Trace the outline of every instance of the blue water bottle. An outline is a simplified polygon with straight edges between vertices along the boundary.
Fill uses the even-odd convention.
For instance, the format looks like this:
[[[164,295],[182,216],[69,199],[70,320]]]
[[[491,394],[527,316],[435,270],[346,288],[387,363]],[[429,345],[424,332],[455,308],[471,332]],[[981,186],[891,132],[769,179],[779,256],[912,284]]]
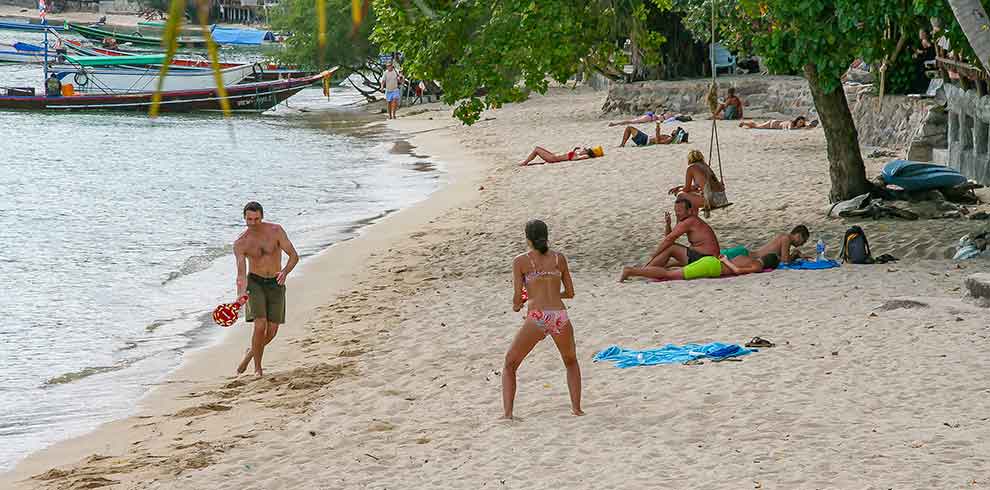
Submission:
[[[823,239],[820,238],[817,242],[816,246],[816,250],[817,254],[816,257],[816,261],[823,261],[827,260],[825,255],[826,245]]]

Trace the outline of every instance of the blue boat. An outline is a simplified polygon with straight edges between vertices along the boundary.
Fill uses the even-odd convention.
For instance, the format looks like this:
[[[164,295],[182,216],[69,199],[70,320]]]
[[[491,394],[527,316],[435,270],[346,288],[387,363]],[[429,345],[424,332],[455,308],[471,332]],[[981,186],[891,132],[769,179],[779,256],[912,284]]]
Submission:
[[[894,160],[884,166],[881,173],[881,177],[886,184],[895,185],[907,191],[919,191],[957,186],[967,182],[967,178],[954,169],[946,166],[924,162],[918,162],[906,160]]]
[[[64,31],[65,29],[61,23],[57,24],[41,24],[29,23],[26,19],[22,22],[16,21],[0,21],[0,29],[27,31],[43,32],[46,28],[55,30],[56,31]]]

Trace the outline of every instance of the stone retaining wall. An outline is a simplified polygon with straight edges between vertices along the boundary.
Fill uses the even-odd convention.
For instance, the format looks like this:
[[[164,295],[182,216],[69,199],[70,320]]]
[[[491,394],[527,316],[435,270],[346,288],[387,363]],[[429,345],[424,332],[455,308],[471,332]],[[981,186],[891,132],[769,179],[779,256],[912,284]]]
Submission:
[[[868,87],[847,87],[846,95],[858,130],[861,145],[904,150],[913,159],[931,162],[934,150],[947,147],[947,127],[945,111],[935,99],[921,99],[902,96],[885,96],[883,108],[877,109],[877,96],[870,93]],[[602,110],[630,114],[641,114],[647,111],[671,111],[695,114],[708,112],[706,97],[710,80],[697,79],[678,81],[653,81],[628,84],[612,84]],[[720,95],[724,96],[725,90],[732,85],[746,104],[744,112],[745,117],[794,117],[801,115],[817,117],[812,96],[805,80],[799,77],[745,75],[719,78]]]
[[[970,178],[984,185],[990,185],[990,112],[990,96],[979,96],[975,91],[966,91],[947,83],[944,88],[948,106],[948,164]]]

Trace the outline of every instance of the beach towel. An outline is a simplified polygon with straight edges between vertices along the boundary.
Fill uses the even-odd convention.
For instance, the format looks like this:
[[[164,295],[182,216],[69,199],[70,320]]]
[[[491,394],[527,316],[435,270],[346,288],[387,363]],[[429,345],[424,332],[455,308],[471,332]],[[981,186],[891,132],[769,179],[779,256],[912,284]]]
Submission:
[[[840,266],[840,264],[834,260],[828,259],[821,261],[813,261],[800,259],[790,263],[781,263],[778,267],[778,269],[785,270],[818,270],[834,268]]]
[[[758,351],[754,349],[748,349],[735,344],[727,344],[715,342],[706,344],[686,344],[682,346],[668,344],[661,348],[642,350],[627,349],[614,345],[610,346],[594,355],[593,362],[612,361],[616,367],[625,368],[640,366],[664,364],[681,364],[693,360],[707,358],[718,360],[745,355]]]

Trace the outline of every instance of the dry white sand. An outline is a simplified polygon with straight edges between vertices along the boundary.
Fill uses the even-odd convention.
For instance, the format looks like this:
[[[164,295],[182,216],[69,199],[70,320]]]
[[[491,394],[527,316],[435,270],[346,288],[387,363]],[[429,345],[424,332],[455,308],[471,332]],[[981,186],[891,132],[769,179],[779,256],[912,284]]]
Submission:
[[[615,283],[622,265],[642,261],[660,238],[663,212],[672,202],[665,190],[681,181],[688,148],[708,149],[709,121],[687,122],[691,145],[617,149],[622,128],[608,128],[597,113],[603,94],[561,90],[493,112],[472,128],[453,126],[445,109],[406,115],[393,125],[411,133],[438,126],[415,137],[416,150],[448,163],[453,183],[424,203],[372,227],[361,238],[335,246],[290,281],[290,320],[266,355],[267,379],[228,378],[249,330],[240,324],[232,343],[199,354],[144,403],[144,413],[34,455],[9,476],[16,488],[160,488],[164,489],[443,488],[990,488],[990,397],[987,311],[962,301],[962,278],[986,267],[986,261],[955,265],[944,258],[960,235],[975,228],[974,221],[864,222],[875,253],[893,253],[901,263],[813,271],[781,271],[727,279],[661,283]],[[851,222],[825,220],[828,180],[823,131],[745,131],[720,122],[725,178],[733,207],[715,213],[710,221],[724,245],[757,245],[802,222],[832,245]],[[523,223],[534,216],[549,222],[552,246],[568,256],[578,294],[569,304],[584,376],[584,417],[570,416],[563,368],[550,341],[542,342],[522,365],[516,407],[517,421],[500,421],[500,376],[504,354],[521,321],[511,310],[510,259],[524,250]],[[778,344],[733,362],[622,368],[589,362],[594,353],[611,344],[640,349],[685,342],[744,342],[757,334]],[[575,145],[605,145],[605,158],[521,169],[514,166],[536,143],[561,152]],[[870,161],[872,175],[882,162]]]

